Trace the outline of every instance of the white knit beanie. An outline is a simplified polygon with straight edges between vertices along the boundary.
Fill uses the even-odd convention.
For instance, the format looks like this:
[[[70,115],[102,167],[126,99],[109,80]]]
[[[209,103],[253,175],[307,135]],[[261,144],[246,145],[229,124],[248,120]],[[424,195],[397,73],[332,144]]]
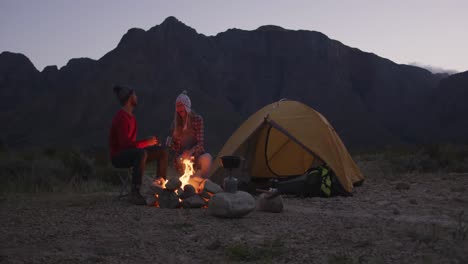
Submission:
[[[185,106],[187,113],[190,113],[191,111],[191,101],[189,97],[188,98],[187,93],[188,92],[184,91],[177,97],[176,102],[176,104],[180,102],[181,103]]]

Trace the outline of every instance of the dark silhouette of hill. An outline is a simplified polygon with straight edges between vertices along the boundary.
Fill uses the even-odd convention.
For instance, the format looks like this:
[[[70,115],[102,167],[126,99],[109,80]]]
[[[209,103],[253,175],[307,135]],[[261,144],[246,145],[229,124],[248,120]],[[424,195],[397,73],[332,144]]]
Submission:
[[[264,26],[252,31],[230,29],[215,36],[202,35],[173,17],[169,17],[161,24],[146,31],[134,28],[129,30],[114,49],[98,60],[84,58],[72,59],[64,67],[48,66],[40,73],[24,55],[4,52],[0,55],[0,95],[6,102],[1,108],[0,121],[8,126],[0,135],[11,146],[35,144],[46,145],[72,144],[106,146],[109,126],[112,116],[119,107],[111,89],[114,84],[125,84],[136,88],[140,103],[136,112],[141,137],[156,134],[161,137],[167,136],[168,128],[173,116],[175,98],[182,90],[188,90],[195,110],[205,116],[206,138],[209,148],[218,150],[242,120],[264,105],[283,98],[299,100],[311,106],[328,118],[348,146],[369,147],[400,143],[436,142],[442,140],[464,140],[468,125],[463,117],[467,112],[463,102],[467,100],[467,72],[450,76],[435,74],[418,67],[398,64],[374,54],[349,47],[318,32],[301,30],[287,30],[277,26]],[[457,129],[456,133],[426,131],[442,118],[448,127]]]

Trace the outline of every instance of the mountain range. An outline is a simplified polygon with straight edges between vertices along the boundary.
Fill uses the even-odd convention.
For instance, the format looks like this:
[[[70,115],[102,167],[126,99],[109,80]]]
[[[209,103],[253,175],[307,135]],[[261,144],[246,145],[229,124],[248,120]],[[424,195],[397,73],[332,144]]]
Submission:
[[[302,30],[289,30],[273,25],[262,26],[255,30],[230,29],[215,36],[205,36],[173,17],[168,17],[164,22],[148,30],[132,28],[122,38],[116,47],[98,60],[83,58],[71,59],[64,67],[48,66],[39,72],[27,57],[21,54],[6,52],[0,53],[0,121],[3,125],[0,134],[1,141],[12,147],[38,145],[44,146],[73,145],[107,147],[110,122],[119,105],[112,91],[113,84],[124,84],[135,88],[140,102],[136,110],[140,137],[156,135],[162,138],[168,135],[170,122],[173,118],[175,98],[184,90],[188,91],[194,110],[204,117],[207,148],[215,153],[243,120],[263,106],[283,98],[298,100],[321,112],[332,124],[347,146],[354,148],[376,147],[397,144],[418,144],[447,142],[468,143],[468,105],[468,71],[451,75],[433,73],[419,67],[395,63],[385,58],[347,46],[319,32]]]

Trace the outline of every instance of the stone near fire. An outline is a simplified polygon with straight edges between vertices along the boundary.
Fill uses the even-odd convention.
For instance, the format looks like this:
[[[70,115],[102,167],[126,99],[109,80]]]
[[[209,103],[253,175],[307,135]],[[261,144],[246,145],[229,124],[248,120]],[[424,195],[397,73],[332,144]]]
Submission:
[[[159,206],[160,208],[164,208],[173,209],[179,207],[180,204],[179,199],[175,192],[167,190],[164,190],[159,196],[158,200]]]
[[[152,184],[153,185],[148,186],[148,189],[147,189],[149,193],[153,195],[155,194],[159,194],[164,190],[161,186]]]
[[[282,212],[284,207],[283,204],[283,200],[281,196],[279,195],[275,197],[271,198],[269,198],[267,194],[263,193],[259,197],[257,201],[258,209],[258,210],[267,212],[278,213]]]
[[[187,185],[184,186],[183,194],[182,192],[179,196],[181,199],[185,199],[192,196],[196,194],[195,188],[192,185],[189,184]]]
[[[198,195],[194,195],[184,199],[182,204],[184,208],[200,208],[206,205],[206,202]]]
[[[158,199],[154,196],[156,195],[146,195],[148,196],[144,196],[147,204],[149,206],[154,206],[157,200]]]
[[[215,194],[223,191],[223,189],[217,184],[208,179],[207,179],[204,184],[204,190],[211,193]]]
[[[206,179],[196,176],[192,176],[194,177],[190,177],[189,182],[189,184],[193,186],[197,192],[201,192],[203,190]]]
[[[205,190],[199,194],[200,196],[201,197],[205,199],[210,199],[212,195],[212,194],[209,193]]]
[[[180,196],[180,195],[184,193],[184,190],[182,188],[178,188],[175,192],[176,192],[176,194]]]
[[[146,198],[154,198],[155,193],[156,194],[160,194],[163,190],[163,188],[159,185],[155,183],[153,178],[147,176],[143,176],[142,181],[142,185],[140,189],[140,194]]]
[[[175,178],[170,178],[172,179],[169,179],[165,186],[166,189],[170,191],[174,191],[180,187],[181,187],[182,184],[180,180]]]
[[[208,209],[210,214],[217,217],[232,218],[236,218],[241,217],[246,215],[255,209],[255,199],[248,192],[238,191],[234,193],[230,193],[224,192],[218,193],[212,196],[208,204]]]

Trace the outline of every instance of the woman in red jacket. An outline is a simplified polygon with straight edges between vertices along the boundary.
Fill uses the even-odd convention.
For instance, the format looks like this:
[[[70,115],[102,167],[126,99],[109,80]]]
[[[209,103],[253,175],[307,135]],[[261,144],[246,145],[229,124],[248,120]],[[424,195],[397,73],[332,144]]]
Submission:
[[[110,155],[113,166],[117,168],[128,168],[132,167],[132,186],[131,193],[129,198],[132,203],[145,206],[146,202],[139,192],[146,163],[155,160],[158,162],[157,167],[157,176],[165,179],[167,171],[168,159],[167,151],[158,145],[158,140],[155,136],[140,140],[136,140],[137,130],[137,125],[136,120],[133,114],[133,110],[137,104],[137,97],[133,89],[122,86],[115,86],[114,91],[122,107],[115,115],[112,121],[109,138]]]

